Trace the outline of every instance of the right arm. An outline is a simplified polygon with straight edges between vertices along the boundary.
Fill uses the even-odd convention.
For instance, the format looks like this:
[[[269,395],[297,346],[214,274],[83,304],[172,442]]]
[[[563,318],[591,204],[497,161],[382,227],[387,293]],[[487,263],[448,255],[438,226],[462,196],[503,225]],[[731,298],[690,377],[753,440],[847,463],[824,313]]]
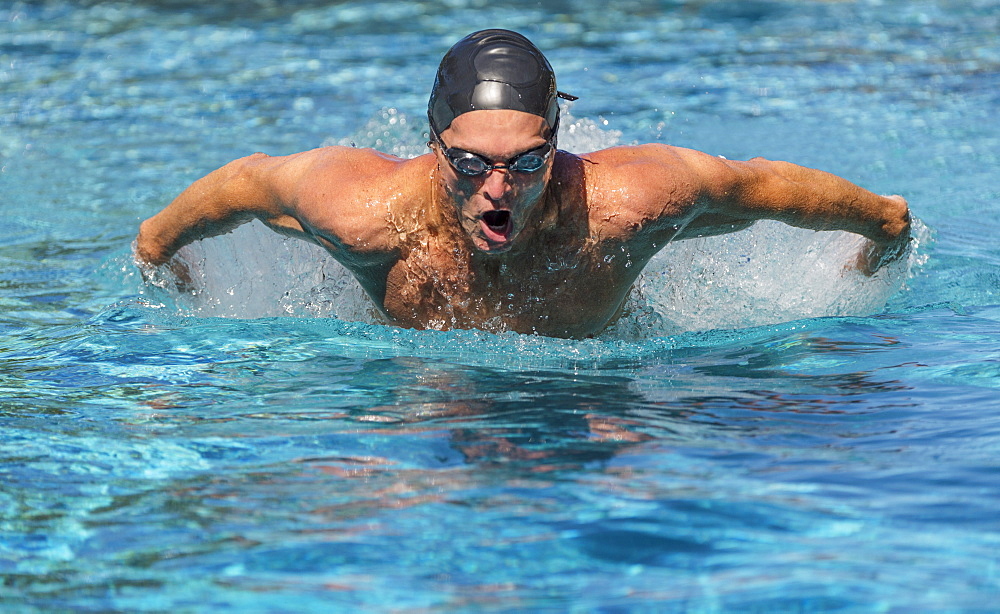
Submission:
[[[288,189],[305,170],[305,164],[301,157],[307,153],[283,158],[273,158],[261,153],[236,160],[196,181],[160,212],[142,223],[136,241],[135,255],[140,262],[155,265],[165,264],[181,247],[197,240],[223,234],[252,219],[259,219],[276,230],[295,236],[309,238],[299,221],[291,214],[291,193]]]

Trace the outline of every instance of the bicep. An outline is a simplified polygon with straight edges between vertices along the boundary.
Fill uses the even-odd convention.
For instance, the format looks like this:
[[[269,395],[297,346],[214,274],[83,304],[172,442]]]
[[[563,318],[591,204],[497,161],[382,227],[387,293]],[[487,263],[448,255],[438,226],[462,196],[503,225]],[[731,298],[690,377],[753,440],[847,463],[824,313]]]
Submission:
[[[804,187],[798,183],[799,176],[787,169],[802,169],[795,165],[756,158],[746,161],[731,160],[697,151],[672,147],[675,157],[669,172],[687,185],[687,229],[700,231],[696,236],[729,232],[747,227],[757,220],[796,218]]]
[[[317,166],[324,163],[323,153],[317,150],[281,157],[271,157],[260,154],[247,159],[238,184],[234,186],[233,197],[241,200],[240,208],[248,215],[259,220],[273,230],[284,235],[317,242],[308,226],[309,208],[303,211],[301,205],[303,187],[311,173],[317,173]]]
[[[387,210],[397,191],[380,182],[395,171],[391,164],[380,164],[379,159],[368,150],[330,147],[290,156],[279,165],[266,171],[266,184],[270,186],[273,201],[269,207],[256,213],[258,218],[276,232],[318,244],[335,255],[362,250],[385,250],[389,234],[385,230],[389,221],[379,218],[384,207],[372,205],[382,202]]]

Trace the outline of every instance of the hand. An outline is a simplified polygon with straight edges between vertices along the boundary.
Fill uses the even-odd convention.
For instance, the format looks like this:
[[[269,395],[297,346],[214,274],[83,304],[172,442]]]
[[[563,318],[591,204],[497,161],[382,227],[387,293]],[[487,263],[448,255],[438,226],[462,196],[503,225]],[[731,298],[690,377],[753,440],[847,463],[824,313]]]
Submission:
[[[910,215],[906,201],[902,196],[895,195],[887,197],[895,208],[902,208],[893,215],[896,221],[891,225],[887,224],[886,231],[895,233],[891,239],[883,243],[878,243],[870,239],[865,244],[852,267],[867,276],[871,276],[884,266],[897,260],[907,253],[910,240]]]
[[[896,243],[885,246],[880,246],[873,241],[866,239],[854,262],[846,267],[847,269],[856,270],[866,276],[871,277],[880,269],[903,256],[907,251],[909,237],[907,233],[906,239],[902,244]]]
[[[172,288],[181,293],[188,293],[194,291],[196,287],[192,273],[186,260],[175,256],[159,267],[152,264],[140,256],[136,249],[136,243],[133,243],[133,252],[134,262],[139,270],[144,282],[160,288],[168,289]]]

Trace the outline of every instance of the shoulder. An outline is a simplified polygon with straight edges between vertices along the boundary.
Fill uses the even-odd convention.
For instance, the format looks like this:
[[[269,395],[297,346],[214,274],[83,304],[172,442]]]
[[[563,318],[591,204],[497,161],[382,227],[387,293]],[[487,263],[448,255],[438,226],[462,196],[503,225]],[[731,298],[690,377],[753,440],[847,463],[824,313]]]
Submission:
[[[249,170],[256,172],[261,178],[272,182],[292,184],[299,186],[334,181],[341,185],[348,183],[369,183],[374,177],[377,183],[389,181],[402,170],[420,164],[413,164],[414,160],[404,160],[375,150],[336,146],[320,148],[283,156],[274,156],[258,153],[243,159]]]
[[[730,161],[720,156],[715,156],[692,149],[657,143],[614,147],[580,156],[592,162],[595,173],[603,180],[625,180],[637,185],[646,185],[675,184],[679,181],[699,182],[728,173],[731,166]]]
[[[582,162],[588,203],[594,225],[601,228],[603,235],[633,236],[641,230],[667,229],[683,223],[697,212],[707,193],[723,183],[721,178],[726,172],[725,161],[698,151],[661,144],[640,145],[615,147],[578,156]]]
[[[258,158],[256,162],[269,182],[277,190],[289,213],[326,245],[360,251],[386,251],[394,248],[394,241],[388,229],[393,226],[388,222],[405,211],[419,206],[426,197],[432,162],[427,155],[411,159],[403,159],[373,150],[344,147],[325,147],[287,156]]]

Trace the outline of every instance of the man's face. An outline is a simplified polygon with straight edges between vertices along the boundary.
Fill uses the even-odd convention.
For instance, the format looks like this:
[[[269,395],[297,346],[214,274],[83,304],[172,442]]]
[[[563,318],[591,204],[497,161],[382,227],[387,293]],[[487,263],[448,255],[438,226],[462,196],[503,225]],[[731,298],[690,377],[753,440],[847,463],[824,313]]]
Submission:
[[[542,167],[532,173],[505,168],[487,170],[483,175],[469,176],[461,173],[452,166],[439,144],[436,150],[446,192],[457,210],[461,225],[478,249],[491,253],[505,253],[530,222],[531,214],[540,202],[550,176],[554,149]],[[492,164],[504,165],[521,154],[544,151],[549,130],[543,118],[528,113],[506,110],[478,110],[459,115],[439,137],[445,147],[475,154]]]

